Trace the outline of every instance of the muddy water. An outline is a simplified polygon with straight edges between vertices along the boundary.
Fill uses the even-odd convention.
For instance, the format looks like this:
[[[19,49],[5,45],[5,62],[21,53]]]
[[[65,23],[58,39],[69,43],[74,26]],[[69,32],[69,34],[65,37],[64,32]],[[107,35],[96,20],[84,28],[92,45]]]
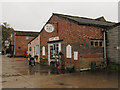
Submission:
[[[28,69],[24,70],[20,70],[19,72],[23,75],[52,75],[63,74],[67,73],[63,70],[57,70],[53,67],[51,67],[44,65],[37,64],[34,66],[28,66]]]
[[[41,65],[36,63],[36,65],[32,67],[30,65],[29,67],[28,61],[23,58],[11,58],[3,57],[4,61],[3,62],[3,83],[3,87],[12,88],[25,88],[23,87],[30,88],[117,88],[118,86],[118,73],[114,71],[100,71],[90,72],[92,71],[76,72],[72,73],[56,71],[54,68],[50,68],[49,66]]]
[[[29,70],[27,71],[26,75],[34,75],[39,78],[39,76],[46,76],[46,78],[44,78],[43,83],[44,83],[43,86],[40,86],[41,87],[57,87],[57,86],[65,88],[91,88],[95,87],[99,88],[100,87],[104,88],[109,87],[118,87],[118,72],[112,71],[87,71],[79,72],[67,73],[69,72],[55,70],[54,68],[51,68],[48,66],[37,64],[34,66],[29,66]],[[49,84],[47,85],[51,84],[52,82],[52,85],[48,86],[44,86],[44,84]],[[21,72],[21,74],[25,75],[25,72]],[[39,87],[39,84],[38,85],[37,87]],[[42,79],[39,80],[42,81]],[[48,78],[49,77],[51,78]]]

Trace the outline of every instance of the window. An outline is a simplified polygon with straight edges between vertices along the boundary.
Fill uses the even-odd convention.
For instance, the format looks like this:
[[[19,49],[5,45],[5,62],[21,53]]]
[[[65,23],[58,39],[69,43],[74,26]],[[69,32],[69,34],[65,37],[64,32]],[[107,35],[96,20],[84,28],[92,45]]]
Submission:
[[[21,49],[21,47],[18,47],[18,49]]]
[[[71,58],[72,57],[71,52],[71,46],[69,45],[67,45],[66,50],[66,56],[67,58]]]
[[[34,46],[33,49],[33,54],[34,52],[33,56],[34,56],[36,51],[34,50],[36,50]]]
[[[103,41],[101,40],[91,40],[91,46],[98,47],[102,47],[103,45]]]
[[[95,42],[95,46],[98,46],[98,42]]]
[[[103,46],[101,41],[100,43],[99,41],[99,46]]]
[[[91,46],[94,46],[94,42],[92,40],[91,42]]]
[[[36,45],[36,54],[39,54],[39,45]]]
[[[78,60],[78,52],[76,50],[74,53],[74,60]]]
[[[42,49],[42,54],[44,57],[45,53],[45,46],[43,46]]]
[[[30,46],[29,51],[31,51],[31,47]]]
[[[26,40],[29,40],[29,36],[26,36]]]

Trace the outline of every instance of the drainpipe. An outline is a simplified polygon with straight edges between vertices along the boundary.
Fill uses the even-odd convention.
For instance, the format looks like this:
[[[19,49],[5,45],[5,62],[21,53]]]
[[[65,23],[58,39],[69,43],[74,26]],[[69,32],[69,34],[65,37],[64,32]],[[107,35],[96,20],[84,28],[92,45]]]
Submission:
[[[14,33],[14,57],[15,55],[15,44],[16,38],[15,37],[16,33]]]
[[[106,31],[103,31],[104,37],[104,63],[107,64],[106,59],[107,61],[106,56]]]

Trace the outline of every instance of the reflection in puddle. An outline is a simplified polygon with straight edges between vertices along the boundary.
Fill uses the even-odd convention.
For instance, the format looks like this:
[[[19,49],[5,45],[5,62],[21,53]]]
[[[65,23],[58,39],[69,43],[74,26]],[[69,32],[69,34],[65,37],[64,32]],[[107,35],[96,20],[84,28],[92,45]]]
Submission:
[[[34,66],[29,66],[29,74],[32,75],[40,74],[41,76],[42,74],[46,75],[59,74],[64,74],[66,72],[63,70],[57,70],[54,68],[48,66],[37,64]]]
[[[34,66],[28,66],[28,68],[23,70],[24,69],[20,70],[21,75],[55,75],[69,73],[64,70],[58,70],[52,67],[45,65],[37,64]],[[105,76],[102,78],[106,79],[109,79],[109,76],[113,76],[118,77],[115,75],[119,75],[117,74],[112,72],[104,71],[94,71],[96,72],[88,71],[85,71],[81,72],[76,72],[71,74],[71,76],[76,76],[74,75],[79,76],[89,76],[87,77],[91,76],[95,76],[93,75],[98,76]]]

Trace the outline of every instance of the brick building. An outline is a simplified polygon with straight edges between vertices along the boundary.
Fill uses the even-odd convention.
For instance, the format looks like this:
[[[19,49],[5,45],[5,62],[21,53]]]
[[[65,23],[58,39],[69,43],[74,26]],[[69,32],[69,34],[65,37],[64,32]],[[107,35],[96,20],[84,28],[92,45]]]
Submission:
[[[91,63],[92,62],[96,62],[96,65],[98,65],[106,61],[106,48],[105,44],[104,35],[106,35],[102,32],[107,28],[114,25],[116,23],[107,22],[103,20],[91,19],[80,17],[67,15],[57,14],[53,13],[53,14],[43,28],[40,33],[40,62],[46,64],[50,65],[51,63],[55,62],[55,55],[58,55],[59,52],[62,52],[62,58],[64,66],[66,67],[72,64],[74,65],[76,69],[78,69],[89,68]],[[49,28],[53,28],[53,30],[49,31],[49,29]],[[45,30],[45,27],[48,28],[48,29]],[[57,61],[59,62],[59,58]]]
[[[24,56],[26,51],[28,50],[28,45],[27,47],[28,42],[32,40],[37,34],[38,36],[38,32],[32,32],[18,31],[14,31],[12,38],[11,47],[12,53],[11,51],[12,56]]]
[[[40,45],[39,50],[40,57],[39,59],[40,63],[50,65],[55,62],[60,63],[59,56],[59,52],[62,52],[62,65],[65,65],[63,66],[67,67],[70,65],[74,65],[75,69],[81,69],[90,68],[91,62],[95,62],[97,66],[98,64],[99,66],[102,62],[106,63],[107,56],[106,46],[107,34],[106,31],[115,25],[117,24],[109,22],[108,22],[102,17],[96,19],[92,19],[75,16],[65,15],[61,14],[57,14],[53,13],[53,14],[45,25],[42,29],[39,35],[29,42],[28,46],[33,48],[33,46],[38,44]],[[35,42],[38,37],[39,37],[40,42]],[[33,51],[29,51],[31,53],[33,53]],[[29,48],[27,49],[29,50]],[[31,44],[32,43],[34,44]]]

